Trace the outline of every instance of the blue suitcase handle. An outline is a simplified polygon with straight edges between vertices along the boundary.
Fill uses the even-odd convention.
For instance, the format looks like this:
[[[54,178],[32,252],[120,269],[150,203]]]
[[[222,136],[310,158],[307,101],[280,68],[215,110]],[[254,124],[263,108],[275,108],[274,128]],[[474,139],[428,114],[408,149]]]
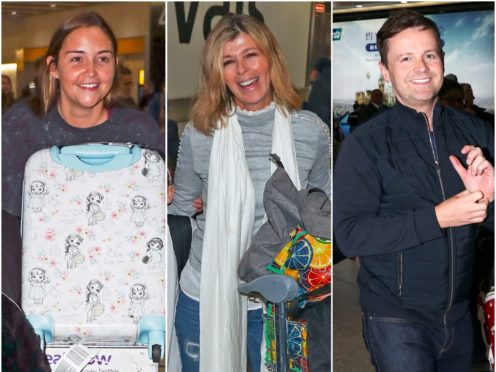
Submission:
[[[83,145],[66,146],[61,148],[53,145],[50,149],[50,155],[52,160],[57,163],[69,168],[78,170],[96,172],[112,171],[128,167],[141,159],[141,148],[136,145],[129,146],[127,145],[101,144],[85,144]]]

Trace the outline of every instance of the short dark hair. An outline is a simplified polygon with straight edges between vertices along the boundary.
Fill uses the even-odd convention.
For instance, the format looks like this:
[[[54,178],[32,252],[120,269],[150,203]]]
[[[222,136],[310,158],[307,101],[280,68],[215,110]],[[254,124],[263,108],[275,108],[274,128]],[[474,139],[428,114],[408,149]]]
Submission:
[[[403,31],[409,28],[415,28],[419,27],[423,30],[432,30],[434,33],[437,40],[437,48],[442,62],[444,65],[444,53],[442,49],[442,43],[439,30],[436,24],[430,19],[416,11],[408,9],[401,10],[392,12],[380,29],[377,34],[376,40],[376,44],[379,51],[382,63],[387,67],[388,40]]]

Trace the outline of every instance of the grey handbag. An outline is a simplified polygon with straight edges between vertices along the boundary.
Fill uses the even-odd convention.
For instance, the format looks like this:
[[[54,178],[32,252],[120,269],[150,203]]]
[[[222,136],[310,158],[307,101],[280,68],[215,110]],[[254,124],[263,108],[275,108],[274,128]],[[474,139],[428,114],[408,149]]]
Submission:
[[[266,184],[264,192],[264,204],[267,220],[261,227],[253,239],[250,246],[243,256],[238,267],[238,274],[241,280],[249,282],[261,276],[270,274],[266,267],[271,264],[281,249],[290,239],[290,232],[299,225],[312,235],[331,240],[331,203],[325,192],[317,188],[309,188],[298,191],[287,174],[278,156],[274,154],[270,154],[273,161],[277,164],[277,168]]]

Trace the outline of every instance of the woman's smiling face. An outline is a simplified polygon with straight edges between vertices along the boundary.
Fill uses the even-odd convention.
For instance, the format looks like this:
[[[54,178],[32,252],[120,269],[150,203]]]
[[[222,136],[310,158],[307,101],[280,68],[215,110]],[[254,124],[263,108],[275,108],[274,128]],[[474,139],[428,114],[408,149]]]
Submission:
[[[272,92],[268,59],[261,51],[253,39],[247,33],[241,33],[232,40],[225,43],[223,47],[223,71],[225,84],[234,96],[235,104],[242,109],[250,111],[255,111],[265,107],[271,103],[272,99]]]
[[[69,107],[73,110],[90,110],[96,107],[100,108],[105,98],[109,93],[113,83],[115,71],[115,56],[110,38],[98,27],[81,27],[76,29],[67,36],[58,55],[56,63],[50,70],[51,76],[59,80],[60,86],[60,103],[62,107]],[[49,56],[47,63],[51,61]]]

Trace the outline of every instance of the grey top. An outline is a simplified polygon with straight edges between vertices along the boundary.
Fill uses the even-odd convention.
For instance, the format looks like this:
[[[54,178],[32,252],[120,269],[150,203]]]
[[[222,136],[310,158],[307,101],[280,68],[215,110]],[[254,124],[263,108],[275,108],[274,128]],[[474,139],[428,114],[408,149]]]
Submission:
[[[199,284],[204,227],[207,204],[208,186],[208,177],[210,154],[214,136],[207,136],[197,131],[190,122],[185,128],[181,142],[175,177],[175,192],[173,201],[167,213],[190,216],[194,214],[192,203],[197,197],[202,196],[204,212],[197,216],[197,228],[193,233],[191,249],[188,262],[181,276],[181,289],[192,297],[199,299]],[[313,113],[306,111],[299,111],[292,114],[291,118],[300,180],[303,188],[308,186],[317,187],[325,191],[330,198],[331,190],[330,153],[330,140],[328,127]],[[252,237],[262,225],[265,213],[263,203],[263,193],[265,185],[271,174],[269,155],[272,145],[272,132],[275,113],[275,106],[271,105],[254,113],[238,109],[237,114],[242,131],[248,168],[253,182],[255,193],[255,219]]]

